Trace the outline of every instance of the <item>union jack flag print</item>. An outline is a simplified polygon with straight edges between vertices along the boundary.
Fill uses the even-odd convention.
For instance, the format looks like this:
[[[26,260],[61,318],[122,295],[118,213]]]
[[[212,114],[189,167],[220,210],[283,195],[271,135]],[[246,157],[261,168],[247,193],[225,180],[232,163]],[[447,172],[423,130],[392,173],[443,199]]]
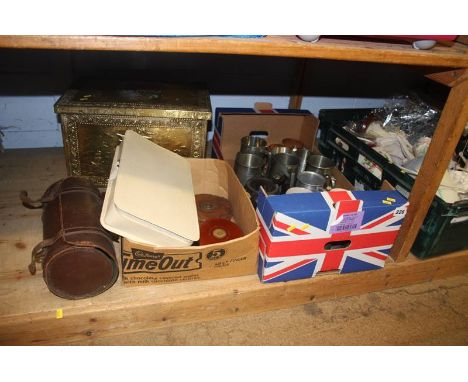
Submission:
[[[274,282],[313,277],[319,272],[335,270],[345,273],[377,269],[383,267],[399,230],[408,205],[407,200],[396,191],[359,191],[333,190],[329,192],[268,196],[259,192],[257,214],[260,224],[259,262],[258,273],[262,282]]]

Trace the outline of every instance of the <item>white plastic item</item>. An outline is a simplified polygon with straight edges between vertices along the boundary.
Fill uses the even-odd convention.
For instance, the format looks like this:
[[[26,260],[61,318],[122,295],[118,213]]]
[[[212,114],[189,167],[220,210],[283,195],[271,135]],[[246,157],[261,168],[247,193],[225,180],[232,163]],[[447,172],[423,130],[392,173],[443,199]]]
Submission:
[[[317,42],[320,38],[320,35],[297,35],[300,39],[304,41],[313,43]]]
[[[312,193],[312,191],[306,188],[302,187],[290,187],[286,192],[286,194],[290,194],[305,193]]]
[[[436,41],[434,40],[417,40],[419,41],[414,41],[412,44],[413,48],[419,50],[427,50],[432,48],[436,45]]]
[[[199,228],[190,165],[186,159],[152,142],[128,129],[120,146],[116,149],[100,219],[102,225],[108,230],[135,242],[158,247],[174,247],[189,246],[195,241],[199,239]]]

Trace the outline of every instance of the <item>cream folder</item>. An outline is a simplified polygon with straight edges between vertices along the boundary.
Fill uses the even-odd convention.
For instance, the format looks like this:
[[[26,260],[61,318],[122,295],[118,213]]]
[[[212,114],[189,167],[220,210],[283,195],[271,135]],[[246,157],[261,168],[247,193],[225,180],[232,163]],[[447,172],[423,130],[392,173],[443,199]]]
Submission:
[[[127,129],[122,143],[116,149],[100,219],[102,226],[108,230],[133,241],[153,246],[170,247],[190,246],[193,242],[199,239],[199,228],[190,165],[186,159],[152,142],[132,131]]]

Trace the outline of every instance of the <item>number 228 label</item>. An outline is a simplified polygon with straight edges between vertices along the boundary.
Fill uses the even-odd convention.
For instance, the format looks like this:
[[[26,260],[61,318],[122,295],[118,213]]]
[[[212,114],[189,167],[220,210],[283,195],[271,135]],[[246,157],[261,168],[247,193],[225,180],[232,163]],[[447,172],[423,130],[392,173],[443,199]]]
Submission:
[[[400,216],[402,217],[406,215],[407,209],[405,208],[398,208],[394,210],[394,216]]]

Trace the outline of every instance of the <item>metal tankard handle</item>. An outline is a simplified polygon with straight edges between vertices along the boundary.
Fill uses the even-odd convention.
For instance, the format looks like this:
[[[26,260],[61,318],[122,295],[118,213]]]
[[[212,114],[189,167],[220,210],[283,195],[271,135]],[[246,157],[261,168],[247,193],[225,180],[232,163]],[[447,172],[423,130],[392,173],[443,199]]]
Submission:
[[[331,189],[335,188],[336,184],[336,179],[334,176],[327,174],[325,175],[326,181],[324,187],[327,190],[331,190]]]

